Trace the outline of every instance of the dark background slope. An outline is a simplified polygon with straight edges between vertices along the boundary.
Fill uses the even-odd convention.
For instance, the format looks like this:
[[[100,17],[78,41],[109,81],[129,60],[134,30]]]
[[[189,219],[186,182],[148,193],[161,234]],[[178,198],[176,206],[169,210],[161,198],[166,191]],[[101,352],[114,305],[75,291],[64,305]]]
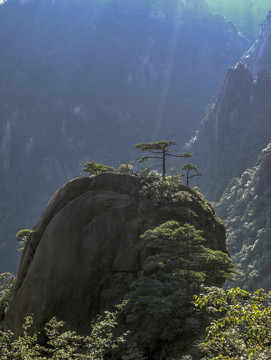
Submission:
[[[191,147],[195,153],[195,157],[205,176],[201,177],[200,187],[209,198],[217,201],[215,207],[218,214],[225,222],[227,228],[228,246],[232,257],[242,272],[236,284],[249,290],[255,290],[260,287],[270,290],[271,286],[270,271],[270,244],[271,226],[270,221],[271,167],[270,154],[271,132],[271,43],[271,12],[269,12],[259,38],[238,64],[228,70],[215,103],[209,106],[206,116]]]
[[[94,160],[115,166],[121,161],[129,161],[137,156],[133,147],[136,142],[158,140],[162,138],[177,140],[179,146],[177,153],[198,127],[205,107],[216,93],[223,78],[226,67],[236,62],[250,45],[238,32],[235,26],[218,15],[211,14],[203,1],[141,1],[137,0],[85,1],[76,0],[36,1],[9,1],[0,6],[0,170],[1,186],[0,201],[1,223],[0,243],[1,271],[15,271],[17,265],[15,233],[22,228],[32,227],[53,191],[70,178],[79,175],[83,164],[87,161]]]

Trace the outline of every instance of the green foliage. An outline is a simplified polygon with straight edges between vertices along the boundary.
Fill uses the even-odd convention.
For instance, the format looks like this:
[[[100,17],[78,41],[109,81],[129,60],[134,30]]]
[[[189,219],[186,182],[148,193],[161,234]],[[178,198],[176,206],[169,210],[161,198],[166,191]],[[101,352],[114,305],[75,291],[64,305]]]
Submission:
[[[194,225],[198,224],[198,216],[194,210],[199,206],[200,206],[206,211],[213,213],[214,212],[210,204],[199,191],[180,188],[181,183],[180,176],[178,172],[166,177],[164,181],[162,181],[161,175],[155,171],[150,171],[148,166],[144,173],[140,173],[141,188],[139,195],[142,200],[140,204],[142,211],[146,213],[146,220],[144,223],[143,231],[158,225],[169,220],[177,220],[182,219],[182,223],[188,222]],[[151,215],[155,213],[155,217]]]
[[[122,163],[119,165],[119,169],[118,169],[120,173],[125,173],[129,174],[130,172],[130,175],[133,171],[134,167],[132,164],[128,163]]]
[[[11,274],[6,272],[1,274],[0,275],[0,328],[2,328],[2,321],[4,317],[5,310],[9,303],[11,298],[13,283],[14,285],[15,277]]]
[[[26,244],[29,239],[30,242],[31,234],[35,234],[33,233],[36,231],[28,229],[24,229],[17,232],[16,236],[17,240],[21,246],[18,250],[20,252],[22,252],[23,251]]]
[[[192,156],[193,155],[189,153],[185,153],[180,155],[175,155],[170,153],[170,149],[168,148],[172,145],[175,145],[176,143],[175,141],[161,140],[161,141],[150,143],[139,143],[134,146],[140,150],[140,152],[149,152],[154,155],[144,156],[137,160],[139,163],[143,162],[148,161],[151,159],[155,159],[162,160],[162,176],[163,180],[165,180],[166,174],[166,157],[172,157],[179,158],[183,157],[187,158]]]
[[[156,153],[156,151],[163,152],[169,152],[169,146],[177,144],[176,143],[176,141],[161,140],[161,141],[154,142],[150,143],[139,143],[134,146],[139,149],[141,152],[145,152],[147,151],[152,153]]]
[[[152,353],[162,350],[156,348],[160,343],[166,356],[172,355],[178,347],[178,355],[187,347],[190,341],[196,337],[200,327],[199,319],[193,313],[190,303],[192,294],[198,293],[200,284],[204,282],[212,283],[219,277],[224,279],[235,273],[233,264],[227,255],[219,251],[215,251],[203,246],[204,240],[201,235],[201,231],[195,229],[195,227],[189,224],[182,226],[176,221],[169,221],[151,230],[147,230],[141,237],[142,247],[145,251],[142,276],[132,283],[130,291],[126,296],[131,299],[126,312],[128,323],[132,324],[133,328],[141,329],[134,334],[133,340]]]
[[[270,270],[270,253],[271,249],[270,245],[271,231],[271,208],[270,204],[271,198],[271,188],[270,186],[265,189],[257,189],[264,191],[259,194],[256,190],[260,175],[260,163],[252,168],[246,169],[240,177],[233,179],[224,192],[219,202],[215,204],[216,213],[224,220],[227,230],[227,238],[229,250],[234,262],[238,264],[239,270],[243,273],[237,279],[235,286],[239,286],[247,290],[256,289],[260,286],[265,288],[270,289],[270,282],[269,278]],[[263,158],[263,154],[267,154],[269,150],[269,145],[258,158],[260,162]]]
[[[155,274],[157,277],[161,272],[163,276],[169,276],[185,285],[185,293],[189,296],[192,290],[197,290],[199,285],[205,281],[208,276],[209,281],[214,281],[214,277],[230,277],[235,273],[234,266],[228,255],[219,251],[212,250],[204,246],[205,239],[202,236],[202,231],[196,230],[194,226],[186,223],[182,227],[177,221],[169,221],[159,226],[152,230],[147,230],[141,237],[147,248],[156,255],[148,256],[143,269],[150,275]]]
[[[227,359],[228,360],[241,360],[245,359],[250,360],[265,360],[270,359],[271,353],[271,309],[270,305],[271,301],[271,292],[267,293],[261,289],[253,293],[248,292],[239,288],[227,290],[228,291],[214,287],[206,287],[206,293],[199,296],[195,296],[194,305],[199,312],[205,310],[214,317],[214,321],[207,329],[207,335],[206,340],[199,345],[206,355],[205,360]]]
[[[169,152],[169,146],[170,146],[177,143],[174,141],[161,140],[161,141],[150,143],[139,143],[134,146],[140,150],[140,152],[149,152],[153,154],[153,155],[148,156],[144,156],[139,159],[138,160],[139,164],[141,162],[149,161],[151,159],[157,159],[162,160],[162,174],[163,180],[165,179],[166,171],[166,156],[172,156]]]
[[[187,207],[182,203],[183,197],[179,191],[180,180],[180,176],[167,176],[163,182],[161,175],[155,171],[149,171],[148,168],[143,177],[141,174],[141,188],[139,193],[141,200],[140,205],[143,212],[146,213],[146,218],[144,230],[157,225],[168,220],[176,218],[182,211],[183,219],[188,219],[192,214],[192,210]],[[191,212],[188,216],[184,216],[183,211],[187,212]],[[155,216],[151,216],[151,214],[155,214]]]
[[[95,163],[97,162],[93,161],[85,164],[82,170],[89,173],[91,175],[97,175],[101,173],[111,171],[116,172],[116,170],[112,167],[106,165]]]
[[[23,334],[15,340],[11,331],[0,333],[0,354],[2,360],[44,360],[48,359],[57,360],[104,360],[104,354],[113,349],[117,348],[120,344],[124,343],[127,332],[115,338],[112,333],[117,324],[117,317],[126,305],[126,301],[122,303],[115,312],[105,312],[105,315],[100,317],[91,324],[91,330],[90,335],[86,336],[79,335],[73,331],[67,331],[63,332],[64,322],[53,318],[47,323],[44,330],[47,338],[46,344],[40,345],[38,339],[38,334],[31,334],[31,328],[33,324],[33,318],[30,316],[26,317],[23,327]]]
[[[139,350],[136,344],[137,343],[132,343],[129,347],[129,348],[126,354],[121,357],[122,360],[145,360],[146,358],[141,350]]]
[[[200,172],[199,174],[199,169],[194,165],[190,163],[185,163],[187,164],[183,165],[182,170],[185,171],[186,171],[186,185],[189,186],[189,180],[194,177],[203,175]],[[192,171],[196,173],[197,174],[194,174],[190,175],[191,170]]]

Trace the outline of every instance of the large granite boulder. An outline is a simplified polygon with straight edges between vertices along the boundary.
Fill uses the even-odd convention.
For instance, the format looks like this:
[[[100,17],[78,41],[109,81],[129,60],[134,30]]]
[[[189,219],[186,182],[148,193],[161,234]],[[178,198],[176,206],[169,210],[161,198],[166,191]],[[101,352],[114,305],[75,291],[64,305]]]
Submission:
[[[174,208],[168,203],[158,206],[146,204],[146,198],[140,194],[140,183],[138,177],[126,174],[104,173],[93,178],[83,177],[71,180],[53,195],[45,211],[34,228],[34,232],[28,241],[23,254],[13,294],[13,298],[5,317],[5,329],[11,329],[18,335],[25,316],[34,314],[34,331],[40,331],[46,322],[54,316],[66,322],[67,327],[82,333],[88,332],[90,322],[97,313],[109,308],[113,303],[121,302],[124,294],[133,280],[139,276],[142,269],[142,255],[138,246],[141,234],[147,227],[159,224],[161,215],[164,220],[177,220],[183,223],[189,221],[202,230],[207,241],[207,245],[216,250],[226,251],[224,226],[217,220],[210,205],[196,192],[184,186],[179,187],[179,203],[174,203]]]

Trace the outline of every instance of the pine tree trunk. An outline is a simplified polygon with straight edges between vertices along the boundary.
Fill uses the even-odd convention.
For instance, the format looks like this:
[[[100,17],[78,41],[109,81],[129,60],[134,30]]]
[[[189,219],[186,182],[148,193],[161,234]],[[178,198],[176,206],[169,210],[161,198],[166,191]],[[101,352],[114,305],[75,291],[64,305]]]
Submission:
[[[162,172],[163,180],[165,180],[166,170],[166,153],[164,149],[163,152],[163,160],[162,158],[163,163],[163,165],[162,163],[163,168]]]

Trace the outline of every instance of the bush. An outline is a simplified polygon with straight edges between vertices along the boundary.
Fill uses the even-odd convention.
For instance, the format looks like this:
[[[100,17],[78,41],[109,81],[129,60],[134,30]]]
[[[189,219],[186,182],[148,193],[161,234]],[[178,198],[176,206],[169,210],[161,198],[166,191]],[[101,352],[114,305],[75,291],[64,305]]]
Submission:
[[[103,360],[106,353],[117,347],[124,342],[127,333],[123,333],[121,336],[113,337],[113,331],[117,324],[117,316],[123,309],[127,302],[123,302],[123,304],[119,305],[115,312],[106,312],[91,324],[91,330],[90,335],[86,336],[79,335],[74,331],[62,331],[65,324],[63,321],[59,321],[54,317],[47,323],[44,330],[47,338],[46,344],[41,345],[38,340],[39,334],[31,334],[31,328],[33,324],[33,318],[29,316],[25,318],[25,322],[23,326],[23,335],[14,340],[14,334],[10,331],[0,333],[0,355],[2,360],[45,360],[49,359],[56,360]]]

